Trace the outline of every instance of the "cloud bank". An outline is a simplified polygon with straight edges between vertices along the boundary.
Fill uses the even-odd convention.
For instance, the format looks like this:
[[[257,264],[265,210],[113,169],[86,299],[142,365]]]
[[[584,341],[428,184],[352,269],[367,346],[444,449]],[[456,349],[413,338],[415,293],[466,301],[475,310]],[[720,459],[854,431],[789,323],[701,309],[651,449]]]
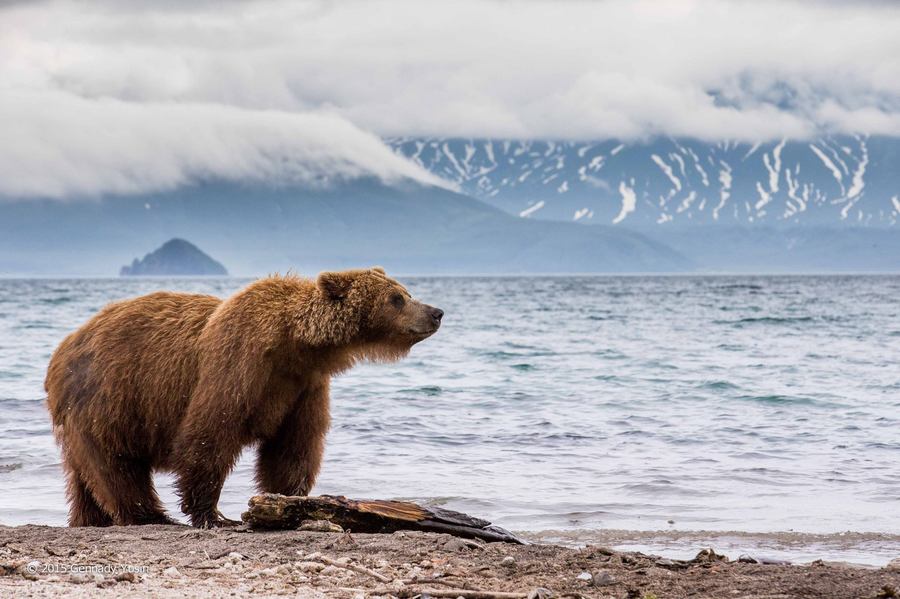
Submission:
[[[597,2],[533,0],[519,2],[398,0],[330,2],[263,0],[252,2],[47,2],[10,4],[0,9],[0,127],[5,137],[0,154],[0,195],[59,197],[163,188],[204,176],[283,178],[317,181],[330,177],[369,175],[437,182],[432,176],[392,155],[376,137],[420,135],[572,139],[637,138],[666,135],[749,141],[837,133],[900,134],[900,6],[892,3],[690,0],[663,2],[611,0]]]
[[[391,152],[378,137],[360,130],[345,119],[333,115],[244,109],[219,104],[130,102],[109,98],[86,99],[60,92],[6,93],[0,96],[5,143],[0,144],[0,196],[57,198],[98,196],[106,193],[125,194],[172,189],[202,179],[246,180],[326,187],[337,180],[371,176],[387,182],[409,179],[432,185],[447,186],[445,182]]]

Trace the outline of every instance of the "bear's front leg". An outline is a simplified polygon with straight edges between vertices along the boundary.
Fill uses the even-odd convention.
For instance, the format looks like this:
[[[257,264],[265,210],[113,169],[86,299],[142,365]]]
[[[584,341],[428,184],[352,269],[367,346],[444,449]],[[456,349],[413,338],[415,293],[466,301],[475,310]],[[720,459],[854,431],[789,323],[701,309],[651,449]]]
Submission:
[[[217,508],[219,497],[226,478],[236,462],[242,447],[240,440],[233,437],[226,431],[193,430],[189,428],[182,433],[175,447],[175,456],[176,488],[181,500],[181,510],[188,515],[192,525],[199,528],[212,528],[239,525],[239,522],[225,518]]]
[[[310,387],[299,397],[294,409],[288,413],[274,435],[260,443],[256,468],[256,477],[259,488],[262,492],[275,493],[286,495],[308,495],[314,484],[320,468],[324,451],[325,437],[330,424],[329,405],[329,388],[327,379]]]

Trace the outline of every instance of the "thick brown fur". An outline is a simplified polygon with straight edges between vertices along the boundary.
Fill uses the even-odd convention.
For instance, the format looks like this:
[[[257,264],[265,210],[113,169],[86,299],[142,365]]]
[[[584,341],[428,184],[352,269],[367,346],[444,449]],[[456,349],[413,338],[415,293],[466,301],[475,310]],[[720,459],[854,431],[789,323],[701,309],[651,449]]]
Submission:
[[[275,276],[259,280],[224,301],[212,296],[161,292],[111,304],[62,342],[51,359],[45,383],[54,432],[62,450],[72,526],[102,526],[169,522],[151,481],[154,470],[174,471],[182,508],[195,526],[210,527],[229,523],[216,509],[221,487],[244,446],[258,444],[257,483],[261,491],[297,495],[308,494],[319,471],[329,419],[329,384],[331,376],[347,369],[360,359],[393,360],[405,357],[412,345],[436,332],[443,312],[411,299],[406,289],[377,269],[321,273],[315,281],[293,276]]]

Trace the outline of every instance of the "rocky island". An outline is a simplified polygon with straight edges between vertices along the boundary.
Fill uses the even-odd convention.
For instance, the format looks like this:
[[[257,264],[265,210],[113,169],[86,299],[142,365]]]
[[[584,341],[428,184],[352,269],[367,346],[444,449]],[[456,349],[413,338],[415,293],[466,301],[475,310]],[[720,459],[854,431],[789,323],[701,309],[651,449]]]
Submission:
[[[228,272],[223,265],[186,240],[173,238],[154,251],[146,255],[140,261],[136,257],[130,265],[120,268],[120,276],[227,276]]]

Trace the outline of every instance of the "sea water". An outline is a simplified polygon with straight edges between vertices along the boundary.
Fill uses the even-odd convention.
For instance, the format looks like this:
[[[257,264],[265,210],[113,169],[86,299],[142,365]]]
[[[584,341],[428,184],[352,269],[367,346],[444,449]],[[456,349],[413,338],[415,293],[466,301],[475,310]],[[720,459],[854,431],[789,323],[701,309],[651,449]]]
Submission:
[[[332,391],[333,424],[316,492],[370,498],[408,498],[481,516],[510,529],[533,532],[536,537],[590,542],[592,533],[612,529],[678,532],[683,530],[832,533],[847,531],[889,534],[863,538],[886,556],[899,552],[900,518],[900,276],[600,276],[596,277],[411,277],[402,279],[416,298],[445,309],[443,328],[397,364],[360,366],[334,380]],[[164,279],[44,280],[0,280],[0,524],[64,524],[66,511],[59,452],[52,438],[43,385],[46,365],[56,345],[106,303],[162,289],[229,295],[249,281],[238,279]],[[220,507],[230,517],[238,517],[252,491],[253,448],[247,450],[226,484]],[[170,475],[160,474],[156,482],[170,510],[180,517]]]

